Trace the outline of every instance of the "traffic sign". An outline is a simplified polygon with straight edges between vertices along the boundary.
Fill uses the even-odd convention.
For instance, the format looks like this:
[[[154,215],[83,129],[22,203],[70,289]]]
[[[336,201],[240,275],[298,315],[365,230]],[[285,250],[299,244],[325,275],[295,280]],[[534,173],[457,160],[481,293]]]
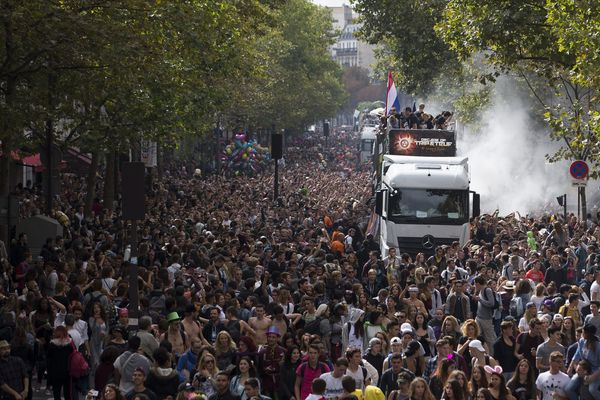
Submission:
[[[585,161],[581,160],[576,160],[571,163],[569,171],[571,175],[574,179],[582,180],[587,178],[589,172],[589,168],[588,165]]]
[[[574,180],[576,179],[572,180],[572,187],[586,187],[587,185],[587,180]]]

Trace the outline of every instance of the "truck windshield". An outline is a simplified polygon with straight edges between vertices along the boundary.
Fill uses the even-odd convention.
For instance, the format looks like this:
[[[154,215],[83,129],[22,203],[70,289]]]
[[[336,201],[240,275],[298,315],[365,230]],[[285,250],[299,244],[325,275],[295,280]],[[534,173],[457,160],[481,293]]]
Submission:
[[[420,189],[398,189],[389,196],[388,218],[394,222],[403,223],[426,224],[440,224],[459,225],[468,221],[468,191],[462,190]]]

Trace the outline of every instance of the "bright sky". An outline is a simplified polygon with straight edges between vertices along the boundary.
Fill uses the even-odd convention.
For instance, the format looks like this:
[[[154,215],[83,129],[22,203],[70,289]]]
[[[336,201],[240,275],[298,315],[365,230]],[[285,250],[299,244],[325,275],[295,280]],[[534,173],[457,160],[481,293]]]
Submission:
[[[351,5],[349,0],[311,0],[315,3],[320,5],[332,7],[336,7],[340,6],[343,4]]]

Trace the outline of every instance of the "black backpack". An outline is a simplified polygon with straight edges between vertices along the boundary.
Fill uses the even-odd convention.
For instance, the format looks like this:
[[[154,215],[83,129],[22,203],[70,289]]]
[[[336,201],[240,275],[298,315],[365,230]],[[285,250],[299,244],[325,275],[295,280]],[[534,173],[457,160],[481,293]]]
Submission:
[[[304,377],[305,370],[308,365],[308,362],[304,362],[301,364],[300,371],[300,376],[303,377]],[[319,362],[319,366],[321,370],[321,374],[328,372],[326,366],[326,364],[320,361]]]
[[[485,297],[489,299],[487,291],[488,289],[492,292],[493,302],[494,300],[493,306],[493,310],[501,309],[500,308],[500,303],[497,298],[496,294],[491,288],[487,287],[484,290]]]
[[[305,333],[314,334],[321,334],[320,329],[320,324],[322,320],[322,318],[321,317],[314,318],[316,319],[305,324],[303,329]]]

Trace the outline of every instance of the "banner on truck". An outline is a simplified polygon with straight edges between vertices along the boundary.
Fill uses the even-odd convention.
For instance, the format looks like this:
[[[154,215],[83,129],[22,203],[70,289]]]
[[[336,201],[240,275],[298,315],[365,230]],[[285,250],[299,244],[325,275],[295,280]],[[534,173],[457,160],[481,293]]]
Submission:
[[[437,130],[397,129],[392,129],[389,133],[389,154],[393,155],[416,156],[434,156],[447,157],[456,155],[456,148],[455,133],[451,131]]]

